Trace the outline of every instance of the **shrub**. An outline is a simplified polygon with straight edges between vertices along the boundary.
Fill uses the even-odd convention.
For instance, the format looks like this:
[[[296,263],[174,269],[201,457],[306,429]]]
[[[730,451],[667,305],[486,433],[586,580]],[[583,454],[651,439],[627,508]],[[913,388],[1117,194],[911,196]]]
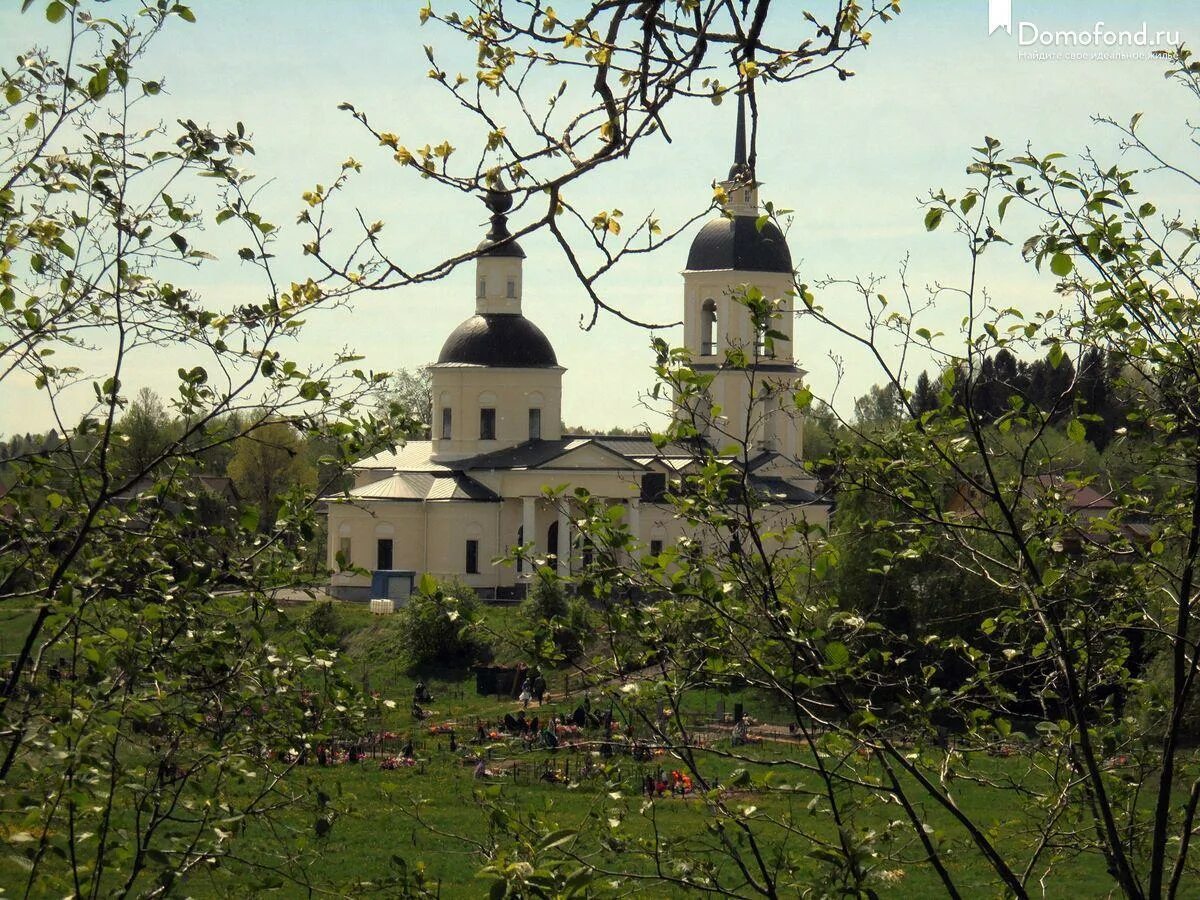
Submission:
[[[490,655],[490,646],[479,637],[475,628],[479,615],[480,604],[474,590],[457,579],[438,580],[427,574],[421,578],[418,589],[397,613],[398,644],[406,667],[411,671],[432,666],[464,667]]]
[[[311,636],[319,639],[325,647],[337,647],[341,642],[353,629],[343,618],[333,601],[321,601],[313,605],[308,616],[305,630]]]
[[[586,602],[567,593],[563,583],[552,576],[539,573],[519,611],[524,633],[530,644],[531,654],[538,662],[557,663],[573,660],[582,654],[593,628],[591,612]]]

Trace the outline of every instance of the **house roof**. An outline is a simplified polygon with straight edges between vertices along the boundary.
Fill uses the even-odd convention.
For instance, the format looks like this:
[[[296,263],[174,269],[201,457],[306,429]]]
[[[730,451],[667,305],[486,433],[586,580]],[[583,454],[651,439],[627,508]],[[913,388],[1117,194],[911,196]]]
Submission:
[[[569,456],[590,447],[633,469],[648,470],[656,462],[678,471],[687,467],[695,458],[697,447],[679,443],[669,443],[660,448],[646,435],[595,436],[585,435],[567,435],[557,440],[531,440],[515,446],[445,463],[430,462],[432,441],[411,441],[395,453],[383,453],[364,461],[359,468],[392,471],[390,475],[351,490],[348,495],[357,499],[410,501],[458,500],[496,502],[503,498],[469,475],[473,471],[555,469],[557,462],[570,469]],[[748,461],[749,485],[768,502],[796,504],[830,503],[829,498],[815,493],[783,477],[753,474],[780,455],[765,450]]]
[[[807,504],[820,503],[831,504],[831,499],[816,494],[782,478],[774,477],[750,477],[747,482],[750,488],[761,495],[763,500],[769,503]]]
[[[560,440],[530,440],[516,446],[447,462],[434,462],[430,459],[433,445],[430,440],[411,440],[394,452],[386,451],[362,461],[356,468],[439,473],[477,469],[503,469],[534,468],[545,464],[572,450],[592,444],[625,458],[641,468],[654,459],[689,460],[695,456],[695,448],[680,444],[668,444],[659,449],[649,437],[641,435],[614,436],[565,435]]]
[[[1072,483],[1057,475],[1044,474],[1037,477],[1037,484],[1046,492],[1057,492],[1072,510],[1101,509],[1110,509],[1114,507],[1115,503],[1110,496],[1103,495],[1090,486]]]
[[[416,471],[447,472],[451,470],[446,464],[434,462],[430,459],[432,452],[432,440],[409,440],[395,451],[385,451],[361,461],[356,468],[363,469],[391,469],[412,472]]]
[[[231,477],[198,473],[183,475],[174,487],[190,490],[200,494],[216,495],[234,503],[239,499]],[[118,501],[130,501],[149,493],[163,479],[146,476],[136,481],[128,489],[113,497]]]

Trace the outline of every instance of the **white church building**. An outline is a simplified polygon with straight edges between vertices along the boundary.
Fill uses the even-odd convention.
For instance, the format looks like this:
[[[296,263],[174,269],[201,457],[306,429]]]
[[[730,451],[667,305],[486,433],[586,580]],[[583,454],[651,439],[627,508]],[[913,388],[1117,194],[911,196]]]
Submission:
[[[533,553],[568,574],[585,562],[587,551],[575,541],[570,493],[576,486],[621,507],[640,554],[656,554],[688,533],[688,527],[662,499],[697,460],[696,446],[656,447],[648,436],[587,436],[562,434],[562,367],[548,337],[522,313],[524,252],[506,227],[511,195],[493,190],[486,196],[492,223],[477,260],[475,311],[448,335],[432,367],[432,440],[410,440],[401,450],[366,459],[357,467],[352,489],[327,499],[330,594],[344,599],[405,598],[422,573],[461,578],[485,598],[514,599],[523,595],[532,568],[493,562],[517,546],[532,545]],[[830,504],[803,465],[802,416],[776,401],[749,415],[752,398],[765,381],[789,389],[804,375],[793,357],[792,261],[784,236],[772,222],[758,228],[757,184],[746,162],[744,112],[740,108],[734,162],[726,181],[727,213],[706,223],[692,241],[683,275],[684,344],[696,369],[713,375],[708,394],[726,423],[750,422],[752,451],[743,461],[749,487],[769,500],[763,515],[802,518],[815,525],[827,522]],[[767,297],[781,298],[780,318],[771,326],[788,338],[774,342],[774,356],[757,360],[752,372],[724,364],[729,347],[755,352],[756,333],[748,311],[731,296],[738,287],[755,284]],[[713,424],[703,436],[716,449],[728,443]],[[339,571],[338,556],[370,574]],[[554,500],[545,497],[545,488],[570,488]]]

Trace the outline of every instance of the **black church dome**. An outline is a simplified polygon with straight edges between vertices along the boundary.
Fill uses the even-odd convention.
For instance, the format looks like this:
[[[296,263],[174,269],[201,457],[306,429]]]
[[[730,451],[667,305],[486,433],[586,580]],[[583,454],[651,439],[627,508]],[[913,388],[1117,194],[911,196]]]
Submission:
[[[760,231],[753,216],[737,216],[733,218],[718,218],[707,223],[694,238],[689,252],[686,269],[692,271],[717,270],[736,270],[766,272],[792,273],[793,269],[790,253],[785,237],[775,223],[768,221]]]
[[[550,341],[538,327],[522,315],[502,314],[477,314],[460,323],[446,340],[436,361],[440,364],[452,363],[515,368],[557,367],[557,359]]]

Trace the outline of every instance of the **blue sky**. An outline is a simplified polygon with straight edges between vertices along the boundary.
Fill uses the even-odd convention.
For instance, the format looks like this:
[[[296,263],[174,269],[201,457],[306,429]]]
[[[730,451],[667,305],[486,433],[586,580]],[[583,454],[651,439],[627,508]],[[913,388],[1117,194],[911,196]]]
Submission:
[[[1145,130],[1186,162],[1194,152],[1182,121],[1195,114],[1183,92],[1164,83],[1161,63],[1144,60],[1022,60],[1015,37],[988,34],[986,0],[954,2],[909,2],[894,22],[876,29],[872,47],[848,63],[858,74],[847,82],[824,76],[760,93],[759,175],[764,197],[795,210],[788,240],[804,280],[877,274],[892,278],[907,255],[909,285],[918,296],[931,283],[962,283],[966,260],[950,233],[926,234],[917,200],[934,187],[961,192],[971,148],[989,133],[1017,151],[1028,142],[1039,151],[1093,149],[1099,157],[1116,159],[1115,136],[1090,120],[1101,112],[1122,120],[1142,111]],[[188,117],[220,127],[242,120],[254,135],[257,153],[250,165],[269,178],[261,197],[269,218],[284,227],[283,243],[297,245],[303,236],[292,228],[304,189],[331,180],[343,158],[355,155],[366,167],[349,199],[370,220],[384,219],[389,246],[406,260],[431,262],[475,246],[485,229],[482,206],[401,171],[336,105],[348,99],[408,145],[470,139],[426,74],[423,44],[446,45],[451,35],[433,25],[419,27],[416,2],[217,1],[193,4],[199,22],[169,29],[142,71],[163,74],[169,94],[155,108],[163,118]],[[649,417],[636,398],[652,383],[647,333],[607,317],[588,333],[578,327],[591,306],[547,236],[526,239],[525,311],[549,336],[566,368],[564,417],[570,424],[635,426]],[[734,107],[693,101],[668,120],[675,142],[647,141],[628,161],[608,167],[570,195],[585,210],[621,207],[628,221],[651,212],[669,224],[706,205],[711,183],[729,168]],[[364,354],[375,369],[409,368],[435,359],[445,335],[473,310],[472,273],[463,269],[434,285],[365,296],[347,308],[319,316],[295,353],[315,361],[347,345]],[[1045,28],[1148,27],[1176,30],[1189,42],[1200,27],[1200,6],[1163,2],[1013,2],[1013,14]],[[601,284],[607,299],[648,320],[679,318],[686,239],[621,267]],[[847,371],[836,395],[842,409],[879,378],[861,352],[811,323],[801,323],[795,350],[819,397],[834,393],[835,370],[827,354],[843,356]],[[1052,278],[1037,275],[1012,249],[986,257],[983,280],[998,304],[1040,309],[1053,305]],[[218,232],[211,238],[221,260],[186,282],[216,301],[258,298],[262,284],[231,257]],[[9,382],[0,387],[0,434],[45,428],[44,401],[28,386]],[[36,7],[23,17],[10,6],[0,14],[0,58],[7,60],[32,43],[53,44],[55,33]],[[126,385],[169,391],[179,358],[147,354],[131,370]],[[852,324],[858,319],[849,294],[834,292],[820,299]],[[938,326],[953,326],[964,312],[949,301],[933,311]],[[1010,237],[1022,239],[1034,223],[1017,221]],[[580,3],[556,3],[563,19]],[[1186,211],[1195,196],[1171,196]]]

